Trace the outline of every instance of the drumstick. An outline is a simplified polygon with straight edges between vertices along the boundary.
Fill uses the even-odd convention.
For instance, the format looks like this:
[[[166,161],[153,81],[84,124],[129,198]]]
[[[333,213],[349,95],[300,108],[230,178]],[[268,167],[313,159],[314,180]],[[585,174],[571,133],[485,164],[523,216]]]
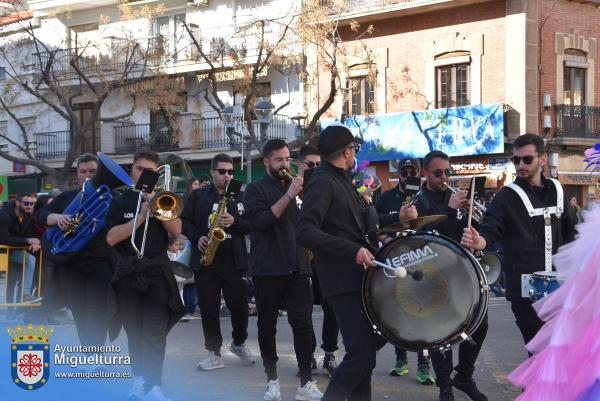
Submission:
[[[471,228],[472,216],[474,199],[475,181],[475,175],[473,175],[471,183],[470,200],[469,206],[468,221],[468,228]]]

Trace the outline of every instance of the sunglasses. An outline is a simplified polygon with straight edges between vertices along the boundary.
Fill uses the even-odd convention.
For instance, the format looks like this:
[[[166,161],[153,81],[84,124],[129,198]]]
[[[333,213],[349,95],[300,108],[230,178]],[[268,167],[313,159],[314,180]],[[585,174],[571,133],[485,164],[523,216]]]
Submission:
[[[521,157],[517,156],[512,156],[511,160],[515,166],[520,164],[522,160],[526,165],[530,165],[537,156],[528,155],[526,156]]]
[[[217,171],[220,175],[224,175],[227,174],[231,176],[233,176],[235,172],[235,170],[233,169],[218,169],[214,170]]]
[[[35,202],[27,201],[19,201],[25,206],[34,206],[35,204]]]
[[[308,166],[309,169],[320,166],[321,162],[319,161],[315,162],[311,161],[307,162],[303,162]]]
[[[354,152],[359,152],[360,150],[361,145],[358,143],[354,143],[350,145],[345,149],[353,149],[356,151]]]
[[[412,169],[405,169],[400,172],[400,175],[405,178],[409,176],[415,177],[417,174],[416,170]]]
[[[432,171],[428,170],[431,173],[437,178],[439,178],[443,176],[444,174],[447,178],[448,177],[454,174],[452,169],[447,169],[443,170],[441,169],[437,169]]]

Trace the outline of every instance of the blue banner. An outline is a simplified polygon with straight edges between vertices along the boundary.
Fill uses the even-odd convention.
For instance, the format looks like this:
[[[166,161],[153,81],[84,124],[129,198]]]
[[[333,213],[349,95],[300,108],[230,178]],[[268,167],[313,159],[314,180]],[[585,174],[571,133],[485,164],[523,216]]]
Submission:
[[[344,122],[351,130],[356,138],[362,139],[363,144],[356,158],[360,160],[379,161],[399,159],[405,157],[423,157],[432,150],[440,150],[451,156],[461,156],[504,153],[504,124],[502,103],[451,108],[384,114],[369,116],[348,116]],[[335,122],[339,122],[339,119],[322,120],[322,129]]]

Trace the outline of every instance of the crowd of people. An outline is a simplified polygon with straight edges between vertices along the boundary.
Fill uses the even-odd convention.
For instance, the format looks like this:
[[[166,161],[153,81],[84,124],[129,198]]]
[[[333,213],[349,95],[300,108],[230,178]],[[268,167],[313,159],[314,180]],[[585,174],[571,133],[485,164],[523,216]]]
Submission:
[[[54,254],[44,232],[49,227],[57,227],[67,234],[75,225],[72,215],[63,212],[78,197],[86,181],[97,174],[100,161],[92,154],[80,155],[76,169],[79,187],[53,196],[20,193],[0,210],[0,244],[18,248],[10,251],[7,302],[18,304],[42,301],[39,318],[51,318],[53,311],[66,306],[71,310],[82,345],[101,345],[116,338],[124,327],[128,342],[134,377],[129,396],[136,399],[168,401],[161,388],[167,334],[176,323],[200,316],[206,352],[196,368],[207,372],[225,367],[222,356],[223,336],[220,317],[223,303],[229,312],[233,329],[228,349],[246,366],[255,365],[257,358],[247,345],[250,310],[257,314],[259,351],[266,377],[265,401],[282,399],[277,350],[277,320],[284,309],[292,332],[298,370],[297,400],[371,400],[371,375],[378,350],[388,342],[376,331],[363,309],[362,282],[365,269],[375,268],[377,250],[397,237],[379,230],[424,216],[445,216],[423,228],[433,230],[472,251],[503,252],[503,285],[496,284],[496,293],[506,296],[526,344],[543,327],[530,298],[521,293],[521,276],[552,267],[552,255],[562,245],[574,240],[579,214],[556,181],[541,174],[548,157],[541,138],[527,133],[514,142],[512,159],[518,175],[514,183],[486,199],[487,213],[478,224],[463,217],[470,204],[468,191],[447,189],[452,172],[449,156],[439,151],[429,152],[421,161],[409,157],[398,162],[398,185],[374,199],[372,194],[382,185],[376,177],[356,178],[356,157],[360,145],[347,127],[335,124],[323,130],[317,147],[302,146],[295,161],[299,172],[293,173],[289,145],[280,139],[269,140],[261,151],[266,174],[235,195],[229,191],[235,171],[232,157],[220,153],[211,160],[210,175],[188,181],[181,216],[168,220],[157,219],[148,205],[153,194],[141,195],[131,187],[116,189],[104,219],[105,225],[80,251]],[[458,366],[452,366],[452,348],[419,350],[416,380],[423,385],[438,384],[440,401],[453,401],[456,388],[475,401],[487,401],[473,379],[475,364],[487,332],[487,313],[458,348]],[[331,378],[324,392],[315,384],[317,337],[312,322],[313,305],[322,306],[322,368]],[[134,188],[143,181],[146,170],[157,170],[160,158],[152,151],[137,151],[130,171]],[[393,377],[409,374],[407,350],[395,344],[396,362],[389,372]],[[169,261],[178,260],[183,252],[191,252],[188,278],[174,275]],[[417,195],[406,195],[408,177],[424,177]],[[340,332],[346,354],[338,365],[335,355]],[[215,250],[215,226],[225,233]],[[202,265],[208,251],[213,253],[208,265]],[[146,236],[152,244],[144,249]],[[422,280],[411,271],[414,280]]]

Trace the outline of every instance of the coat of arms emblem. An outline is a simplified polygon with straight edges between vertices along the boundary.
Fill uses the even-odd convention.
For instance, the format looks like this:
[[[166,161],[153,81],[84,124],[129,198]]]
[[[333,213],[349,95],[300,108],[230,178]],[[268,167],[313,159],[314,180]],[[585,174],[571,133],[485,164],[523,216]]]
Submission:
[[[35,326],[31,324],[24,327],[18,324],[15,328],[7,328],[8,333],[11,338],[11,374],[13,382],[18,386],[26,390],[36,390],[48,382],[50,370],[50,356],[48,338],[55,331],[51,328],[48,328],[43,325]]]

